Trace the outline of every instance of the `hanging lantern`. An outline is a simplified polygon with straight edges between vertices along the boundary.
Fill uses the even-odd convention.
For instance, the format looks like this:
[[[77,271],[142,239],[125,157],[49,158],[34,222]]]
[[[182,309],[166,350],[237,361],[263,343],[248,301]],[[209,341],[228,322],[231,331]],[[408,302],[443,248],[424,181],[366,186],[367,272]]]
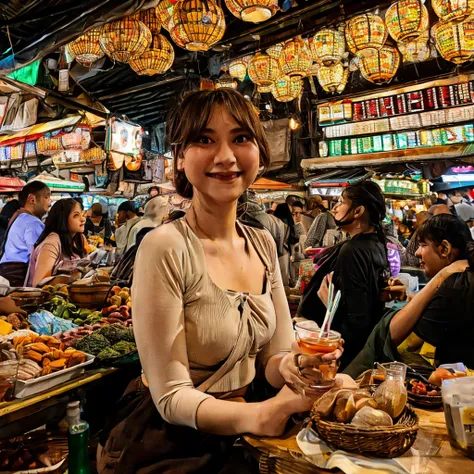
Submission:
[[[175,26],[171,20],[169,33],[171,38],[176,45],[184,49],[186,48],[187,41],[187,37],[184,31],[184,26],[180,24]]]
[[[313,59],[315,62],[323,64],[325,66],[329,66],[341,61],[342,58],[345,52],[345,43],[344,34],[334,29],[324,28],[316,33],[310,42]]]
[[[216,89],[224,88],[228,88],[237,89],[238,85],[237,83],[232,77],[229,73],[225,72],[222,76],[220,76],[215,85]]]
[[[345,34],[347,45],[351,53],[357,54],[364,50],[364,54],[372,54],[374,49],[377,50],[381,48],[387,39],[387,30],[384,22],[378,15],[370,14],[364,14],[353,18],[346,23]]]
[[[312,56],[307,42],[303,41],[301,37],[297,37],[285,43],[279,58],[279,63],[282,74],[292,77],[298,77],[302,78],[306,76],[308,71],[312,64]]]
[[[174,60],[174,50],[170,42],[161,34],[154,34],[151,47],[140,56],[140,57],[130,61],[129,63],[132,69],[139,75],[149,75],[162,74],[172,67]]]
[[[431,56],[431,49],[428,43],[429,39],[429,32],[423,34],[418,38],[414,41],[406,42],[398,44],[398,48],[403,57],[404,62],[414,62],[412,63],[422,62],[428,60]]]
[[[254,56],[251,59],[248,64],[248,73],[251,80],[259,86],[270,86],[280,75],[280,71],[278,61],[267,54],[259,52]]]
[[[155,10],[155,13],[160,23],[166,31],[171,31],[171,24],[173,12],[174,4],[169,0],[161,0],[158,4]]]
[[[247,62],[242,58],[234,60],[229,64],[229,72],[231,76],[232,77],[237,78],[240,82],[244,81],[245,78],[247,73]]]
[[[442,22],[455,21],[462,21],[469,17],[474,11],[474,0],[432,0],[431,4],[434,11],[439,18]]]
[[[145,24],[152,34],[159,34],[161,30],[161,25],[159,20],[156,14],[155,8],[151,8],[146,10],[141,10],[133,16],[135,19],[140,21]]]
[[[150,31],[142,22],[137,20],[132,17],[125,17],[121,19],[104,25],[100,39],[100,43],[106,54],[116,61],[126,63],[133,59],[142,55],[149,46],[152,40],[152,36]]]
[[[270,56],[278,60],[281,54],[281,52],[284,46],[284,43],[279,43],[266,49],[266,53]]]
[[[398,51],[395,47],[385,46],[370,56],[362,56],[359,65],[362,76],[369,81],[379,85],[390,81],[395,75],[398,69],[400,61],[400,56]]]
[[[257,86],[257,91],[260,93],[268,93],[272,92],[273,86],[274,85],[269,85],[271,86]]]
[[[308,76],[317,76],[318,71],[321,66],[322,65],[316,62],[313,62],[313,63],[308,72]]]
[[[96,28],[89,31],[68,44],[67,49],[68,53],[80,64],[86,67],[90,67],[98,60],[105,56],[100,44],[101,28]]]
[[[289,102],[299,97],[301,93],[303,84],[301,79],[296,77],[282,76],[274,82],[272,90],[272,94],[277,101],[282,102]]]
[[[335,64],[330,66],[323,66],[319,67],[316,75],[319,83],[323,89],[327,92],[333,93],[338,92],[342,92],[346,86],[349,73],[348,69],[343,67],[343,63],[339,62]]]
[[[174,5],[173,14],[173,23],[175,26],[182,25],[183,38],[186,43],[185,48],[191,51],[207,51],[213,45],[222,39],[225,31],[225,22],[224,13],[220,7],[211,0],[181,0]]]
[[[474,21],[466,20],[465,22],[459,23],[450,22],[446,23],[438,23],[433,26],[432,33],[435,43],[437,49],[443,58],[456,64],[460,64],[472,60],[474,56]]]
[[[226,5],[230,12],[237,18],[247,22],[258,23],[268,20],[278,11],[278,0],[225,0]]]
[[[421,0],[400,0],[389,7],[385,16],[385,22],[390,35],[396,42],[412,41],[416,39],[429,28],[429,16],[428,11]]]

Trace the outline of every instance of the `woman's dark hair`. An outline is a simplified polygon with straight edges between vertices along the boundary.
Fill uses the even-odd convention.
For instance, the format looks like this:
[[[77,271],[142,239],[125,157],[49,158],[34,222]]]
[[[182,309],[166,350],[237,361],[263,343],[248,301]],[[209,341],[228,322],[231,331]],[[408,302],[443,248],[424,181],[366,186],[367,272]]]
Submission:
[[[300,207],[302,210],[304,207],[301,201],[295,201],[290,205],[293,207]]]
[[[75,206],[80,204],[75,199],[71,198],[58,200],[52,207],[45,222],[45,227],[43,231],[35,245],[37,247],[52,233],[58,234],[60,239],[62,253],[71,259],[75,254],[82,258],[85,254],[83,234],[77,234],[73,237],[68,227],[68,219]]]
[[[288,204],[284,203],[282,203],[277,205],[276,210],[275,208],[274,216],[285,222],[286,224],[290,225],[290,223],[294,223],[292,214]]]
[[[17,199],[13,199],[13,200],[8,201],[3,208],[0,214],[8,219],[8,220],[12,218],[15,213],[20,209],[20,204],[18,200]]]
[[[469,228],[467,224],[459,218],[452,215],[444,214],[440,214],[425,221],[417,230],[417,238],[418,242],[425,243],[429,241],[437,246],[441,244],[444,239],[452,245],[452,247],[460,251],[459,259],[467,259],[469,263],[470,268],[474,270],[474,242]]]
[[[44,190],[49,189],[47,185],[40,181],[31,181],[30,183],[26,184],[18,194],[18,199],[21,207],[24,207],[29,195],[32,194],[36,197]]]
[[[260,165],[266,168],[270,161],[270,149],[263,128],[252,103],[238,92],[231,89],[222,88],[217,90],[208,90],[193,92],[185,95],[182,101],[171,113],[167,122],[168,130],[168,141],[172,148],[174,163],[174,185],[178,193],[185,198],[192,198],[193,192],[192,186],[187,179],[185,173],[177,168],[177,159],[183,157],[189,145],[200,136],[209,122],[216,107],[221,106],[229,113],[239,126],[248,132],[258,146],[260,154]]]

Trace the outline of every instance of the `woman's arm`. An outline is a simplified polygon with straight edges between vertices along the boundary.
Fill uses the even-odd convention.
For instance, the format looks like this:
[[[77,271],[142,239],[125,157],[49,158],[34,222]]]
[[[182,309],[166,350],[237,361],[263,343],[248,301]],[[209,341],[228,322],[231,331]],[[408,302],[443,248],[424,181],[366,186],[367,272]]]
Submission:
[[[32,283],[33,287],[36,287],[43,279],[52,275],[54,267],[59,263],[61,248],[59,237],[56,235],[50,234],[41,245],[41,248],[38,254]]]
[[[428,284],[417,294],[413,298],[406,306],[395,314],[390,323],[390,332],[392,340],[395,345],[399,345],[411,332],[421,316],[432,300],[441,284],[452,274],[464,271],[468,267],[468,263],[465,259],[453,263],[439,272],[436,276],[432,278]]]

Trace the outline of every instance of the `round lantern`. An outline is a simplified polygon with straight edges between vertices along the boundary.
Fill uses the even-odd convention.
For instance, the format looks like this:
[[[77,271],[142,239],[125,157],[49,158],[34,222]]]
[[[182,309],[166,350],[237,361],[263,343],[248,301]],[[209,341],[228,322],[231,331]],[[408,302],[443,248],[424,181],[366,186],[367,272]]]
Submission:
[[[134,15],[135,18],[145,24],[152,34],[159,34],[161,30],[161,25],[159,20],[156,14],[155,8],[151,8],[146,10],[141,10]]]
[[[174,4],[169,0],[161,0],[158,4],[155,10],[156,15],[163,28],[170,32],[171,29],[171,24],[173,12]]]
[[[316,74],[319,83],[323,89],[327,92],[335,93],[336,92],[342,92],[346,86],[349,73],[348,69],[343,67],[342,63],[339,62],[331,66],[320,66]]]
[[[272,90],[272,94],[277,101],[282,102],[289,102],[299,97],[301,93],[303,84],[301,79],[293,77],[286,76],[282,76],[274,82]]]
[[[116,61],[126,63],[133,59],[142,55],[149,46],[152,40],[152,36],[150,30],[142,22],[131,17],[125,17],[125,18],[105,24],[102,31],[100,39],[100,43],[107,55]]]
[[[67,45],[67,49],[70,55],[80,64],[86,67],[91,67],[93,63],[100,59],[105,55],[100,45],[101,28],[96,28],[91,30],[90,30]]]
[[[400,61],[400,56],[398,51],[395,47],[385,46],[373,53],[369,56],[361,57],[359,66],[362,76],[369,81],[378,84],[382,84],[391,80],[395,75],[398,69]]]
[[[446,23],[438,23],[433,26],[432,33],[435,43],[437,49],[443,58],[456,64],[460,64],[472,60],[474,56],[474,21],[466,20],[465,22],[459,23],[450,22]]]
[[[181,0],[175,4],[173,11],[173,24],[176,26],[182,25],[183,37],[186,43],[185,48],[191,51],[207,51],[209,48],[222,39],[225,31],[225,22],[224,13],[220,7],[211,0]]]
[[[259,52],[251,58],[248,64],[248,73],[251,80],[259,86],[270,86],[280,75],[279,65],[277,60],[267,54]]]
[[[383,46],[387,38],[387,30],[384,21],[378,16],[370,13],[357,16],[353,18],[346,23],[345,34],[346,42],[349,49],[353,54],[357,54],[364,50],[365,50],[365,54],[371,53],[373,49],[378,50]]]
[[[269,85],[271,86],[257,86],[257,91],[260,93],[268,93],[272,92],[273,88],[273,85]]]
[[[259,23],[267,20],[273,16],[278,10],[278,0],[225,0],[226,5],[230,12],[236,17],[246,22]]]
[[[318,72],[320,67],[321,67],[321,64],[314,62],[310,68],[308,72],[308,76],[316,76]]]
[[[390,36],[397,42],[411,41],[416,39],[425,31],[429,28],[429,15],[427,9],[421,0],[400,0],[389,7],[385,16],[385,22]]]
[[[170,42],[161,34],[154,34],[151,47],[146,51],[140,57],[130,61],[129,63],[132,69],[139,75],[149,75],[162,74],[171,68],[175,58],[174,50]]]
[[[307,42],[303,41],[301,37],[297,37],[286,42],[280,55],[279,62],[281,73],[293,77],[305,77],[313,62],[310,49]]]
[[[316,33],[312,39],[311,44],[311,49],[314,61],[322,64],[325,66],[329,66],[334,64],[341,60],[345,52],[345,43],[344,34],[334,29],[324,28]]]
[[[244,81],[245,78],[247,73],[247,62],[242,58],[234,60],[229,63],[229,73],[232,77],[237,78],[240,82]]]
[[[270,56],[278,60],[281,54],[282,48],[283,50],[284,43],[279,43],[277,44],[272,46],[267,49],[266,48],[266,53]]]
[[[439,17],[442,22],[455,21],[462,21],[469,17],[474,11],[474,0],[432,0],[432,7],[437,16]]]
[[[404,62],[414,62],[412,63],[422,62],[428,60],[431,56],[431,49],[428,43],[429,37],[429,33],[424,33],[418,38],[414,41],[401,43],[398,44],[398,48],[403,57]]]
[[[220,76],[215,85],[216,89],[223,88],[228,88],[237,89],[238,85],[237,83],[232,77],[229,73],[225,72],[222,76]]]
[[[171,38],[176,45],[184,49],[186,48],[187,41],[187,37],[184,31],[183,25],[179,24],[180,25],[174,25],[172,21],[169,25],[170,27],[169,33]]]

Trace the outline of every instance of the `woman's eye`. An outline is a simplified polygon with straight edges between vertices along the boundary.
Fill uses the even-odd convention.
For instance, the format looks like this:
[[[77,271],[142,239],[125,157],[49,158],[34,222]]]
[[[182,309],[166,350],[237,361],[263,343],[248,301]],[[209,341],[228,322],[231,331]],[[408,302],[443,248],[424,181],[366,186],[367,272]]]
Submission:
[[[196,141],[201,144],[210,144],[212,140],[208,137],[206,136],[200,136]]]
[[[251,139],[249,136],[245,135],[240,135],[235,138],[235,142],[238,143],[246,143],[252,140]]]

